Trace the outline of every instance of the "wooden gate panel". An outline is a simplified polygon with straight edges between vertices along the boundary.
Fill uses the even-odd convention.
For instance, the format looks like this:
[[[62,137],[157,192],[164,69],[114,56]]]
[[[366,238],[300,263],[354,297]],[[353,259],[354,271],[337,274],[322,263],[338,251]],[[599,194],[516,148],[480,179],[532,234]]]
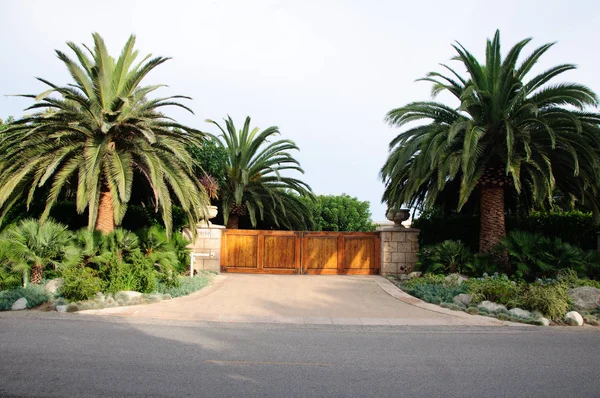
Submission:
[[[345,269],[367,269],[374,268],[374,249],[371,238],[345,238],[344,249]]]
[[[227,238],[226,262],[226,266],[233,266],[243,268],[258,268],[257,254],[258,244],[258,236],[238,235],[232,235]]]
[[[315,273],[336,273],[338,266],[338,240],[336,237],[324,236],[304,236],[303,238],[304,246],[303,244],[302,262],[304,271],[312,271]]]
[[[282,273],[287,274],[300,272],[300,240],[299,233],[291,231],[232,230],[231,230],[226,230],[223,235],[221,245],[221,270],[227,272],[260,273]]]
[[[264,236],[264,257],[263,268],[277,268],[292,269],[296,268],[296,236]]]

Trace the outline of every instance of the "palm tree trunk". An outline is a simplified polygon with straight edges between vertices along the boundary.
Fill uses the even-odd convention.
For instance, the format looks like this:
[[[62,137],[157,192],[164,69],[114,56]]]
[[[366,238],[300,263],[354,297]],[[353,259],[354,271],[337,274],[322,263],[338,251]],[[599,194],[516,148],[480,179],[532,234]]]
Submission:
[[[114,215],[114,209],[112,199],[112,195],[110,191],[104,191],[101,193],[98,211],[98,215],[96,221],[95,229],[100,231],[104,233],[109,233],[115,230]]]
[[[228,219],[228,221],[226,227],[228,229],[238,229],[239,225],[239,215],[231,213]]]
[[[480,209],[481,216],[480,241],[480,252],[485,253],[489,253],[500,241],[500,239],[506,235],[504,211],[504,188],[495,186],[481,186]]]
[[[35,263],[32,268],[31,273],[31,283],[36,284],[40,284],[42,280],[43,274],[43,267],[41,264]]]

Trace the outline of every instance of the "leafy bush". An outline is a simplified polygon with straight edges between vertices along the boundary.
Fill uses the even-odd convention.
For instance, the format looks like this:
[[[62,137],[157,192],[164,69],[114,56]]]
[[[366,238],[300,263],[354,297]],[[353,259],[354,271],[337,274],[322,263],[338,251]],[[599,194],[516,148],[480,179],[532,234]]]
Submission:
[[[21,285],[22,281],[21,276],[1,266],[0,267],[0,291],[13,289]]]
[[[554,277],[559,270],[568,268],[574,270],[580,275],[585,275],[595,262],[595,254],[586,251],[555,238],[550,238],[537,234],[519,231],[513,231],[503,238],[500,244],[500,250],[506,250],[510,263],[519,276],[529,280],[545,277]]]
[[[472,278],[462,283],[466,286],[468,293],[473,295],[473,302],[480,302],[486,300],[503,304],[509,307],[518,307],[521,302],[520,298],[523,290],[523,285],[511,280],[505,275],[494,274],[494,275],[481,278]]]
[[[14,302],[23,297],[27,299],[27,308],[33,308],[51,300],[51,295],[43,286],[37,285],[30,285],[26,288],[18,287],[14,289],[0,292],[0,311],[10,310]]]
[[[103,290],[104,284],[102,280],[97,275],[97,271],[94,270],[87,267],[65,267],[62,271],[63,284],[60,288],[59,293],[65,298],[69,300],[86,300]]]
[[[539,282],[528,284],[528,288],[524,291],[522,299],[522,307],[528,310],[538,311],[546,315],[555,320],[561,319],[570,307],[571,301],[567,293],[569,288],[565,283],[557,282],[546,284]]]
[[[159,282],[156,292],[163,294],[167,294],[174,298],[184,296],[199,290],[203,288],[210,282],[211,278],[211,274],[205,273],[199,273],[193,277],[178,277],[179,282],[179,286],[170,286]]]
[[[437,245],[423,248],[419,253],[419,258],[416,267],[419,271],[426,272],[449,274],[447,273],[467,273],[471,270],[471,266],[473,259],[473,255],[469,249],[460,241],[447,240]]]

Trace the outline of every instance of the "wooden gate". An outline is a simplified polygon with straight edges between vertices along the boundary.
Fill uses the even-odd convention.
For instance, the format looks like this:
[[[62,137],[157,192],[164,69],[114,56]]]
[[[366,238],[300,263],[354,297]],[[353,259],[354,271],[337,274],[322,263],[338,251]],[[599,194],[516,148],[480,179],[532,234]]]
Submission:
[[[281,231],[237,230],[226,230],[223,235],[221,245],[221,270],[227,272],[286,274],[300,273],[311,274],[378,274],[380,267],[380,242],[378,233],[344,232],[303,232]]]
[[[226,230],[222,236],[221,247],[221,270],[227,272],[261,273],[282,274],[300,273],[300,233],[291,231],[231,230]]]

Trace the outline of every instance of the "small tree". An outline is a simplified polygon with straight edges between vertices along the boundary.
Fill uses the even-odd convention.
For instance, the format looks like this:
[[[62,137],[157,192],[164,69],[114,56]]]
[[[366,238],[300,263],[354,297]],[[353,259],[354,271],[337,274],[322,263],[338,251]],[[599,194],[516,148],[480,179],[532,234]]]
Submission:
[[[323,195],[317,196],[315,201],[304,200],[305,204],[309,207],[315,222],[316,230],[321,231],[340,231],[345,232],[360,231],[364,232],[373,231],[376,227],[372,224],[369,201],[361,201],[355,197],[352,197],[346,194],[341,195]]]
[[[48,219],[43,225],[33,219],[25,219],[18,224],[10,227],[0,235],[0,253],[10,265],[12,271],[23,275],[23,285],[26,286],[29,274],[31,275],[31,282],[35,284],[41,283],[44,269],[48,266],[57,266],[65,255],[65,249],[70,241],[72,236],[65,226]]]

